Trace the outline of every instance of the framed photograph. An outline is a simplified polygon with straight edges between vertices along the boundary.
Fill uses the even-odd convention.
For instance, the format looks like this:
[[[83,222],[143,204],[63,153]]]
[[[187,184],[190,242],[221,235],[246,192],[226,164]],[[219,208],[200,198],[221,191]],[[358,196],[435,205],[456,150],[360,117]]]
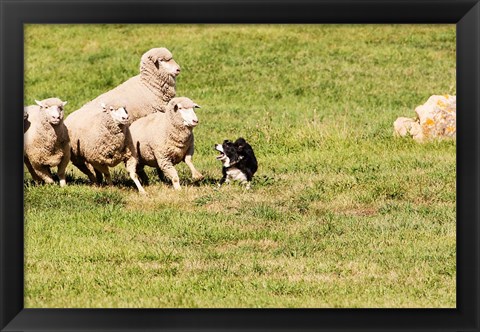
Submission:
[[[202,1],[19,1],[1,0],[0,199],[1,228],[0,331],[133,330],[171,331],[190,330],[312,330],[479,331],[479,219],[480,5],[477,0],[384,1],[295,1],[263,0],[254,2]]]

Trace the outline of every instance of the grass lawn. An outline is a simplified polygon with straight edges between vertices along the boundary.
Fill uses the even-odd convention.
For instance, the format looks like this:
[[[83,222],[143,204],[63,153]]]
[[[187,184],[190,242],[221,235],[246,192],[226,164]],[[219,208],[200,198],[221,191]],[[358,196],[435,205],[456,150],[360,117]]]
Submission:
[[[51,96],[67,100],[66,114],[139,72],[140,55],[151,48],[163,46],[170,49],[183,70],[177,81],[177,96],[187,96],[203,107],[196,112],[201,123],[195,130],[195,165],[206,177],[201,183],[192,184],[186,164],[177,165],[183,190],[178,192],[159,180],[153,170],[147,170],[151,180],[147,197],[138,195],[122,164],[113,170],[114,187],[90,186],[86,177],[70,164],[67,169],[68,187],[34,185],[25,167],[25,307],[451,307],[456,307],[456,142],[446,141],[421,144],[393,137],[393,121],[400,116],[414,116],[414,108],[433,94],[456,94],[456,46],[455,25],[27,25],[25,32],[25,106]],[[249,192],[235,184],[217,188],[222,169],[212,145],[243,135],[254,149],[260,166]]]

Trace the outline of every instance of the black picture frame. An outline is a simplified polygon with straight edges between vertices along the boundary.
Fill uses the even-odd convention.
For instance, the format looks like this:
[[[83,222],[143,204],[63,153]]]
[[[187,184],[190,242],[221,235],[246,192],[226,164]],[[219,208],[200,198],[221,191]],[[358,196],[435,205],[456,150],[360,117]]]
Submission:
[[[364,330],[479,331],[479,199],[480,27],[480,0],[396,0],[374,1],[354,0],[300,1],[288,0],[233,1],[221,0],[114,1],[0,0],[1,19],[0,162],[0,278],[0,331],[34,331],[147,330],[151,331],[236,330],[264,331],[271,330],[320,330]],[[24,309],[23,186],[22,125],[20,111],[23,107],[23,26],[27,23],[358,23],[456,23],[457,32],[457,309],[163,309]]]

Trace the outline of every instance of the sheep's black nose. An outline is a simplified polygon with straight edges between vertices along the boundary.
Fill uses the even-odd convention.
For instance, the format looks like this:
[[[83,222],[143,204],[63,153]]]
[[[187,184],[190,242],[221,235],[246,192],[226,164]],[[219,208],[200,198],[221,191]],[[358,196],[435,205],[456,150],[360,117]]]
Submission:
[[[180,72],[180,68],[177,68],[176,70],[176,74],[179,74]]]

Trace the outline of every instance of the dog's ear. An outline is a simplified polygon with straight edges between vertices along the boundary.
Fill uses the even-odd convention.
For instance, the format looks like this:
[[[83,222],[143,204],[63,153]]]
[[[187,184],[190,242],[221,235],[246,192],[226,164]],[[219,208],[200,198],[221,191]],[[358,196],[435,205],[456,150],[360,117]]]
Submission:
[[[244,150],[246,146],[246,141],[242,138],[240,138],[235,142],[237,146],[239,151],[244,151]]]
[[[237,139],[235,143],[238,147],[241,152],[245,147],[246,145],[246,142],[244,138],[241,137]]]

